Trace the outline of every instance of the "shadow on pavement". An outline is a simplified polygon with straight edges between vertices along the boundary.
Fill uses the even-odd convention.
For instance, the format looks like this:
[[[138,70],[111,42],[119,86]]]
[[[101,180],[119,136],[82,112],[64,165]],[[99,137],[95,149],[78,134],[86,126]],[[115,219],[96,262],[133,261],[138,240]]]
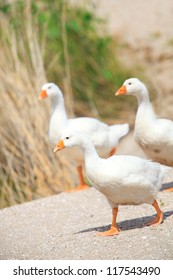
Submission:
[[[117,225],[120,229],[124,231],[132,229],[141,228],[145,227],[147,223],[151,221],[151,220],[155,218],[155,215],[151,215],[153,216],[146,216],[141,218],[137,218],[129,220],[126,220],[122,222],[117,223]],[[96,231],[100,232],[108,230],[110,227],[110,225],[105,225],[107,226],[102,226],[90,228],[74,233],[75,234],[84,233],[89,232]],[[173,211],[168,211],[163,213],[163,221],[169,217],[169,216],[173,215]]]
[[[161,191],[163,191],[167,189],[173,188],[173,182],[171,182],[163,184],[160,190]]]

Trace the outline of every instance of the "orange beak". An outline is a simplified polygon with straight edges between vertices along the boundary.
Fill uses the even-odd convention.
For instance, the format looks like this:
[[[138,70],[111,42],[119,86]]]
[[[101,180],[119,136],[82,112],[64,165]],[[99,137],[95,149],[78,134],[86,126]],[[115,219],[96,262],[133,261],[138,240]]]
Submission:
[[[116,96],[123,95],[127,93],[126,86],[121,86],[115,94]]]
[[[63,140],[60,140],[56,146],[55,147],[53,151],[55,153],[60,150],[61,150],[65,148]]]
[[[44,90],[42,90],[38,98],[39,99],[43,99],[47,97],[48,97],[48,95],[46,91]]]

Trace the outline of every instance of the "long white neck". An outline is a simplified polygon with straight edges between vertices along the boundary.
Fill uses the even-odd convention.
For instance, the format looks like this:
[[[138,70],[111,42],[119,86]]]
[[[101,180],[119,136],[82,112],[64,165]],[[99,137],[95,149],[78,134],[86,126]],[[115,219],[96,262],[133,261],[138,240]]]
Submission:
[[[136,120],[142,120],[146,119],[151,121],[152,120],[156,117],[151,103],[150,100],[147,88],[144,86],[138,93],[136,96],[137,96],[138,102],[138,108],[136,118]]]
[[[67,116],[64,104],[64,100],[63,96],[59,95],[55,95],[57,96],[51,97],[50,101],[51,100],[52,113],[51,114],[51,121],[52,121],[58,124],[58,126],[62,126],[66,124],[68,118],[67,117]]]
[[[51,97],[51,104],[52,110],[49,127],[49,135],[50,141],[54,144],[56,144],[59,139],[60,139],[63,128],[66,126],[68,120],[64,104],[64,100],[63,96],[59,95],[55,95],[57,96]]]
[[[82,139],[82,145],[81,145],[84,152],[85,161],[85,165],[92,164],[92,160],[94,159],[95,160],[97,159],[98,160],[100,159],[96,150],[94,146],[89,140],[85,138],[86,139]]]

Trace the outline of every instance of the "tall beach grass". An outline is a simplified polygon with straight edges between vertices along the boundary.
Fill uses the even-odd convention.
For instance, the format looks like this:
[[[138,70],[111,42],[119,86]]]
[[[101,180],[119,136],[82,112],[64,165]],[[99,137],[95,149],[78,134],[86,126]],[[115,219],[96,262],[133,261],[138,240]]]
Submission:
[[[0,208],[5,207],[40,197],[58,192],[74,184],[76,179],[73,175],[73,168],[68,161],[60,155],[55,157],[52,151],[47,135],[50,110],[47,103],[39,103],[38,99],[38,95],[42,85],[47,80],[44,68],[41,50],[41,46],[39,46],[37,30],[32,23],[32,19],[30,10],[30,6],[26,6],[25,12],[26,20],[22,27],[16,33],[10,22],[10,17],[1,14],[0,19],[0,28],[1,32],[0,41],[0,132],[0,144],[1,148],[0,153]]]

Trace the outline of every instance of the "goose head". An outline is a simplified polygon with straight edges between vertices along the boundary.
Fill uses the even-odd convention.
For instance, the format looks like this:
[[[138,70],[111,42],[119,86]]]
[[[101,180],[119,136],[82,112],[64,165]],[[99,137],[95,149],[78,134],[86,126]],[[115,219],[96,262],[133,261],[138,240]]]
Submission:
[[[47,83],[43,85],[42,88],[41,92],[38,98],[40,99],[44,99],[48,97],[53,98],[60,96],[62,97],[62,93],[58,86],[53,83]]]
[[[82,146],[83,142],[83,138],[85,138],[80,134],[73,132],[71,132],[67,131],[69,132],[64,132],[61,138],[55,147],[54,152],[55,154],[58,151],[63,149],[67,147]]]
[[[123,95],[132,95],[137,96],[141,94],[141,93],[145,91],[146,93],[146,88],[145,86],[139,79],[135,78],[129,78],[131,79],[127,79],[124,83],[118,90],[115,94],[116,96]]]

